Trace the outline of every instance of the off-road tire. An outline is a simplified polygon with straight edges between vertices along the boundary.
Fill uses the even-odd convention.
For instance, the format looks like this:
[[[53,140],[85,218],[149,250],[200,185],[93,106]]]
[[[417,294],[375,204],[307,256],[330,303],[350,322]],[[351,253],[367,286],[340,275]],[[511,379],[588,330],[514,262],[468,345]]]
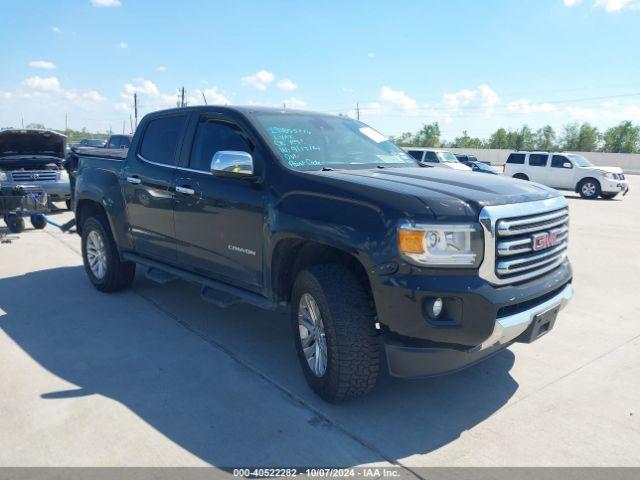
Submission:
[[[375,386],[380,368],[380,348],[378,332],[375,328],[375,310],[371,296],[361,281],[348,269],[338,263],[313,266],[300,272],[295,280],[292,291],[291,323],[298,357],[308,384],[321,398],[328,402],[335,402],[358,397],[368,392]],[[325,372],[320,378],[314,374],[308,364],[303,351],[298,326],[298,311],[301,296],[308,292],[316,301],[323,321],[327,348],[327,367]]]
[[[585,199],[596,199],[601,193],[601,188],[600,183],[596,180],[592,178],[585,178],[579,182],[577,190],[581,197]],[[590,194],[589,194],[584,191],[587,184],[591,184],[595,187]]]
[[[118,252],[107,218],[103,213],[86,219],[83,224],[82,233],[82,255],[86,273],[93,286],[100,291],[105,292],[115,292],[129,287],[133,281],[135,275],[136,263],[127,261],[121,261]],[[97,278],[92,272],[87,259],[87,237],[91,231],[96,231],[101,237],[106,249],[106,273],[102,279]]]

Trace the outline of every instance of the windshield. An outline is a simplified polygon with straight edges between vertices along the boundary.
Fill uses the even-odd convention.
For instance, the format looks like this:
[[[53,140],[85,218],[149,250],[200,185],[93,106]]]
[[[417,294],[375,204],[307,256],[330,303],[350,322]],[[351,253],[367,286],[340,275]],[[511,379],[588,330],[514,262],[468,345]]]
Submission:
[[[441,163],[458,163],[458,160],[456,156],[450,152],[446,151],[440,151],[442,152],[437,152],[437,155]]]
[[[100,147],[104,145],[104,140],[96,139],[84,139],[86,140],[82,140],[80,144],[83,146],[85,146]]]
[[[569,154],[567,155],[577,166],[582,167],[590,167],[594,165],[589,161],[589,160],[584,157],[580,155],[573,154]]]
[[[473,163],[479,170],[488,171],[493,171],[490,166],[478,161],[477,161]]]
[[[282,163],[296,170],[318,170],[324,168],[355,168],[379,166],[417,166],[416,162],[407,154],[378,132],[362,123],[348,118],[309,114],[256,113],[256,118],[260,126],[267,132],[266,136]]]

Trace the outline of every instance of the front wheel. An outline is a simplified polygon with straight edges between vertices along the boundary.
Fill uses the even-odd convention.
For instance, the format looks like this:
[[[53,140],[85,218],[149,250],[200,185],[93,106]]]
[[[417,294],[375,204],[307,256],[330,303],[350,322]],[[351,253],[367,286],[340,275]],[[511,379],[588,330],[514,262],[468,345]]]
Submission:
[[[36,215],[31,215],[30,221],[35,230],[36,229],[40,230],[45,228],[47,223],[45,218],[44,215],[38,214],[34,214]]]
[[[599,183],[596,179],[588,178],[581,181],[578,188],[579,193],[582,198],[589,199],[594,199],[598,197],[601,192],[601,188]]]
[[[375,312],[371,298],[364,286],[347,268],[336,264],[312,266],[299,273],[293,286],[291,322],[298,355],[307,383],[320,397],[329,402],[339,401],[358,397],[368,392],[375,386],[380,366],[379,338],[375,326]]]
[[[98,215],[88,218],[84,223],[82,229],[82,253],[83,261],[87,275],[95,288],[103,292],[114,292],[128,287],[133,281],[135,274],[135,262],[121,261],[111,231],[106,215]]]

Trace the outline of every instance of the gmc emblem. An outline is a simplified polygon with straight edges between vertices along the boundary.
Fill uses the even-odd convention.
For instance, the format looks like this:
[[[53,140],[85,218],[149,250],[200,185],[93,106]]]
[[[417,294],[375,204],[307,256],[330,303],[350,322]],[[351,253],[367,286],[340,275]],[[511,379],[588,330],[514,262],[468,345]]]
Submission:
[[[538,251],[546,249],[556,245],[560,243],[558,237],[561,230],[555,229],[547,232],[538,233],[532,236],[532,247],[534,251]]]

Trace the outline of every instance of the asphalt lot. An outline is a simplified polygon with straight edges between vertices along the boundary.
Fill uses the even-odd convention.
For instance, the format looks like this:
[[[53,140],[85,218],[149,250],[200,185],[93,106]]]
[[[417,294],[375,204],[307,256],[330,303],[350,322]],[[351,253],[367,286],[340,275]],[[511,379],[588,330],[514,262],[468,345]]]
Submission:
[[[48,227],[45,231],[28,230],[10,244],[0,245],[0,466],[159,466],[318,465],[349,466],[392,463],[411,468],[419,466],[603,466],[640,465],[640,213],[640,176],[630,177],[631,192],[622,200],[588,202],[568,193],[571,212],[570,255],[575,269],[575,297],[556,322],[555,330],[535,344],[514,346],[476,366],[456,374],[429,380],[403,381],[383,376],[372,394],[347,404],[326,405],[308,390],[298,365],[285,316],[244,306],[222,309],[201,301],[197,287],[180,281],[160,286],[145,279],[140,270],[132,289],[118,294],[104,295],[91,288],[82,267],[79,238]],[[61,222],[70,214],[56,215]]]

